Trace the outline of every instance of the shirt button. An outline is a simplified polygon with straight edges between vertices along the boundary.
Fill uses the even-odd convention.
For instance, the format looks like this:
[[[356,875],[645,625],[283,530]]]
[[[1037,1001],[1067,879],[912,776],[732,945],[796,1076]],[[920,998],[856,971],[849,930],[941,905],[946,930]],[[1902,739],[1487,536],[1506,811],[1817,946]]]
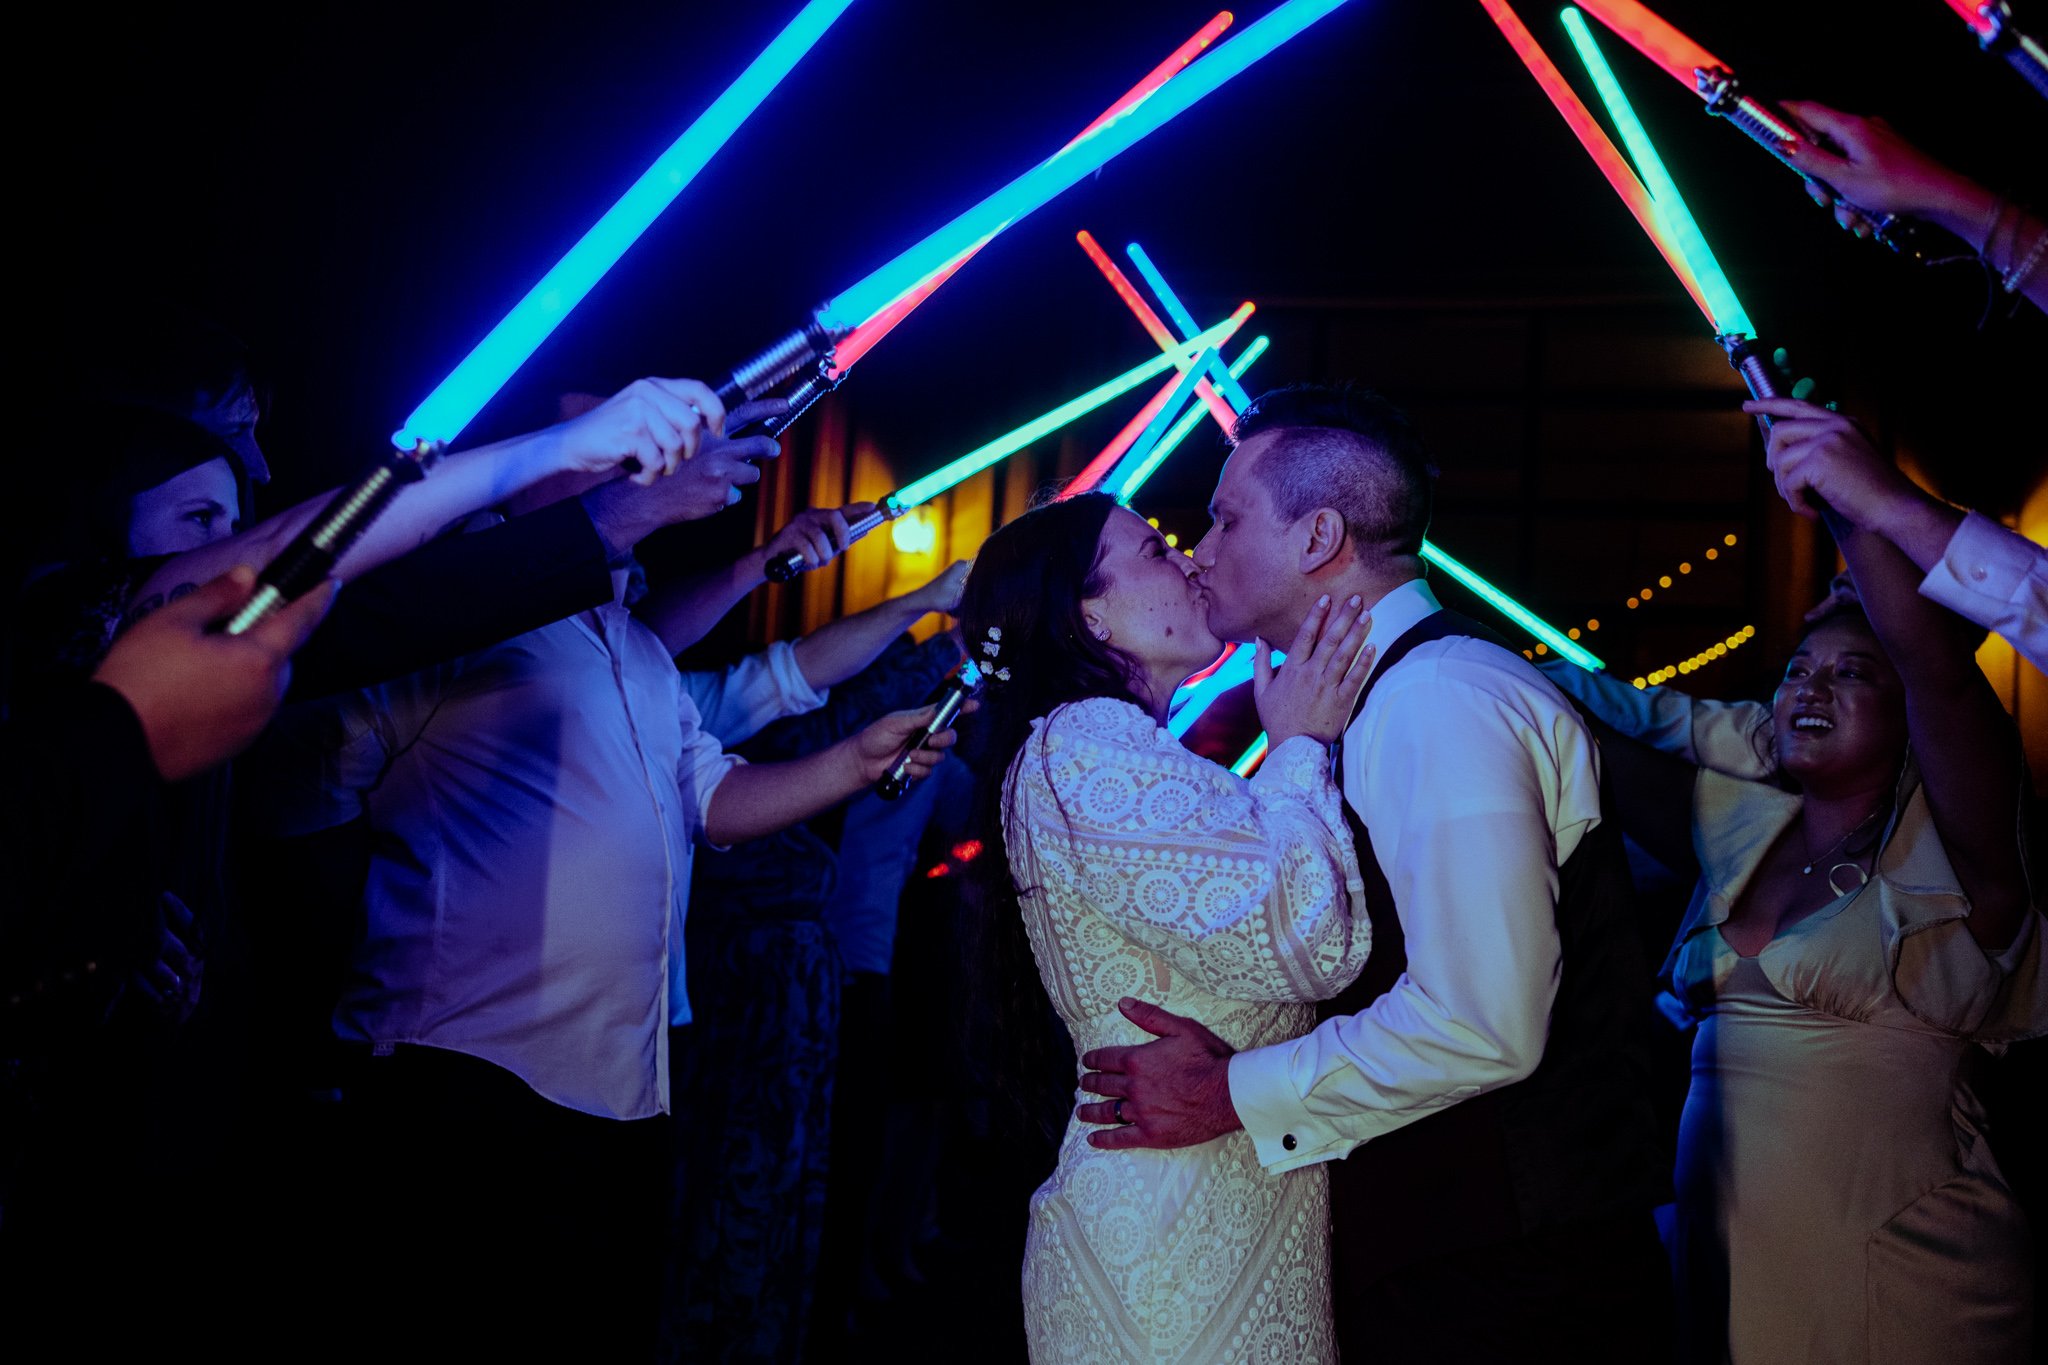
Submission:
[[[1976,581],[1983,581],[1988,577],[1988,572],[1986,568],[1982,566],[1978,566],[1971,570],[1971,577]]]
[[[1292,1134],[1284,1134],[1281,1140],[1281,1144],[1284,1150],[1291,1151],[1295,1150],[1297,1146],[1297,1138]]]

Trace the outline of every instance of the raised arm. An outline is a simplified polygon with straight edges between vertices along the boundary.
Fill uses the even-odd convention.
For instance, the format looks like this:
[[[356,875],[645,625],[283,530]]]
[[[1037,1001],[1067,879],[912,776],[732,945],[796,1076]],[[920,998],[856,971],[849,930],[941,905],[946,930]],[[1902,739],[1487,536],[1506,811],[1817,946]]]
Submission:
[[[1768,743],[1759,741],[1759,731],[1770,723],[1768,708],[1757,702],[1727,702],[1695,698],[1679,690],[1655,685],[1638,688],[1611,673],[1590,671],[1558,659],[1538,665],[1551,682],[1593,716],[1628,738],[1691,764],[1744,780],[1766,780],[1776,775],[1775,757]]]
[[[2010,944],[2029,902],[2017,831],[2023,774],[2019,743],[2013,725],[1975,661],[1958,619],[1917,592],[1920,571],[1901,549],[1876,531],[1855,526],[1841,548],[1874,631],[1904,685],[1910,749],[1919,768],[1930,811],[1951,864],[1972,905],[1967,927],[1981,945],[1995,950]],[[1780,400],[1770,439],[1770,459],[1780,480],[1827,452],[1865,460],[1876,454],[1866,434],[1849,418],[1822,408]],[[1804,516],[1818,515],[1797,495],[1790,500]]]
[[[341,560],[336,573],[346,581],[422,545],[452,523],[559,473],[607,473],[632,458],[641,465],[635,480],[651,483],[693,456],[706,433],[720,429],[724,409],[709,389],[693,380],[641,379],[584,416],[527,435],[446,456],[428,477],[404,489]],[[238,565],[263,566],[276,556],[332,500],[332,489],[227,539],[175,556],[163,564],[137,591],[131,614],[143,614],[185,585],[205,581]]]
[[[634,613],[658,635],[672,654],[678,654],[700,639],[746,595],[766,582],[766,567],[770,560],[793,551],[802,553],[814,569],[843,553],[848,543],[847,523],[873,509],[871,504],[856,504],[836,509],[809,509],[796,515],[769,540],[721,568],[659,588],[637,607]]]
[[[705,837],[721,847],[762,837],[817,814],[881,779],[905,747],[932,720],[934,706],[885,715],[851,737],[795,761],[772,764],[739,764],[726,773],[709,798]],[[918,780],[929,774],[955,740],[955,732],[949,728],[912,756],[911,778]]]
[[[812,687],[824,689],[850,678],[873,662],[891,642],[931,612],[952,613],[957,609],[968,568],[967,561],[956,561],[926,584],[866,610],[832,621],[795,641],[794,649],[798,665]]]

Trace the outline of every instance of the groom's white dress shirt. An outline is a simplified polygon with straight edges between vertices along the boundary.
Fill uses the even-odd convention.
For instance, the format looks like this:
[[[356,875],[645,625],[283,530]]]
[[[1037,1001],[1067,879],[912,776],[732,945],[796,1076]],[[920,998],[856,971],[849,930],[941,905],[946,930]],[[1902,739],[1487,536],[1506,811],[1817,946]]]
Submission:
[[[1590,730],[1559,692],[1525,659],[1470,636],[1418,644],[1371,693],[1344,736],[1340,778],[1345,798],[1365,827],[1398,909],[1406,939],[1407,969],[1390,991],[1361,1013],[1329,1019],[1304,1038],[1235,1055],[1228,1070],[1233,1103],[1267,1169],[1278,1171],[1345,1156],[1356,1146],[1469,1097],[1526,1078],[1542,1058],[1560,975],[1560,942],[1556,922],[1559,869],[1600,817],[1597,747]],[[1410,628],[1441,608],[1425,581],[1417,578],[1392,590],[1374,605],[1368,641],[1383,653]]]

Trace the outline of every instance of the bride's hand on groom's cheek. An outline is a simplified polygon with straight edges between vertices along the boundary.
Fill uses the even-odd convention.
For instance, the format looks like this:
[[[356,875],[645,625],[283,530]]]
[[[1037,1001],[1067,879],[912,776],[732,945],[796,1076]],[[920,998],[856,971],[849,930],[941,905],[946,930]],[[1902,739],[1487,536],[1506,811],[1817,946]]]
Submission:
[[[1234,1049],[1201,1024],[1142,1001],[1127,998],[1118,1003],[1122,1014],[1157,1039],[1141,1045],[1093,1049],[1082,1057],[1081,1088],[1106,1099],[1080,1105],[1075,1114],[1085,1122],[1113,1125],[1089,1134],[1088,1142],[1099,1148],[1179,1148],[1205,1142],[1243,1127],[1230,1100],[1228,1068]]]
[[[1254,697],[1258,713],[1274,747],[1295,736],[1307,736],[1327,745],[1341,736],[1376,654],[1365,642],[1372,621],[1357,595],[1338,605],[1326,594],[1312,607],[1288,650],[1285,663],[1276,670],[1271,663],[1269,645],[1258,640],[1254,656]]]

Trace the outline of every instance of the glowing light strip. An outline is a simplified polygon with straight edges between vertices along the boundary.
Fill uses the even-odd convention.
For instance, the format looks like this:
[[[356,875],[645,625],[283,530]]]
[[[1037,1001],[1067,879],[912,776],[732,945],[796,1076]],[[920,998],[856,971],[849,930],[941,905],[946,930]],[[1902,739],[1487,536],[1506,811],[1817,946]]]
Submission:
[[[1688,261],[1668,237],[1647,189],[1557,67],[1504,0],[1479,1],[1612,187],[1701,310],[1711,318],[1712,311]]]
[[[834,373],[842,376],[864,355],[1002,230],[1006,223],[989,232],[862,323],[835,347]],[[1116,101],[1061,150],[1062,154],[1102,129],[1107,123],[1141,104],[1211,44],[1234,19],[1230,11],[1222,11]]]
[[[969,452],[890,495],[890,500],[901,508],[913,507],[947,490],[976,473],[1159,374],[1228,339],[1242,324],[1242,318],[1235,314],[1170,352],[1164,353],[1076,397],[1036,419]]]
[[[1468,567],[1425,539],[1422,545],[1422,557],[1445,572],[1567,660],[1589,671],[1600,671],[1606,667],[1603,661],[1531,612]]]
[[[421,441],[452,441],[678,195],[850,4],[853,0],[811,0],[746,69],[570,249],[419,405],[392,439],[400,450],[412,450]]]
[[[1237,760],[1229,766],[1231,772],[1241,777],[1249,777],[1267,755],[1269,744],[1268,737],[1263,731]]]
[[[1131,448],[1104,479],[1104,485],[1116,493],[1120,503],[1128,503],[1127,485],[1136,471],[1144,467],[1152,451],[1159,446],[1169,428],[1182,417],[1207,366],[1208,359],[1217,353],[1212,350],[1207,352],[1179,378],[1172,393]],[[1191,414],[1198,420],[1202,416],[1202,408],[1196,407]]]
[[[1699,69],[1726,68],[1726,64],[1636,0],[1580,0],[1580,6],[1695,94],[1699,95],[1694,72]]]
[[[1058,495],[1059,501],[1093,489],[1142,433],[1171,397],[1180,382],[1177,377],[1168,381],[1126,425],[1097,456],[1092,459]]]
[[[1266,16],[1214,50],[1140,105],[1066,152],[1059,153],[991,195],[827,303],[819,310],[818,321],[830,329],[850,329],[868,318],[916,282],[1000,224],[1022,218],[1161,127],[1340,6],[1346,0],[1286,0]]]
[[[1669,237],[1690,266],[1706,298],[1706,314],[1717,335],[1735,334],[1755,336],[1754,327],[1699,229],[1684,200],[1578,9],[1566,6],[1559,16],[1640,174]]]
[[[1132,242],[1127,244],[1126,252],[1184,336],[1191,335],[1195,327],[1192,317],[1139,244]],[[1250,406],[1250,398],[1243,388],[1216,367],[1212,367],[1211,373],[1234,408],[1240,413]]]
[[[1127,505],[1138,490],[1200,423],[1204,414],[1200,408],[1188,412],[1149,453],[1142,456],[1134,468],[1116,489],[1119,501]],[[1269,348],[1269,337],[1260,334],[1228,369],[1234,379],[1242,375]],[[1105,484],[1117,485],[1116,475],[1112,474]],[[1144,449],[1142,440],[1134,452]]]
[[[1207,677],[1188,689],[1179,706],[1171,713],[1166,729],[1177,738],[1183,737],[1196,721],[1220,695],[1251,680],[1254,672],[1254,646],[1248,642],[1235,646]],[[1285,655],[1275,653],[1275,662],[1283,660]]]
[[[1146,331],[1163,350],[1174,345],[1174,336],[1090,232],[1084,229],[1077,233],[1077,241],[1117,295],[1134,314]],[[1234,424],[1237,411],[1203,378],[1197,391],[1227,435]]]

